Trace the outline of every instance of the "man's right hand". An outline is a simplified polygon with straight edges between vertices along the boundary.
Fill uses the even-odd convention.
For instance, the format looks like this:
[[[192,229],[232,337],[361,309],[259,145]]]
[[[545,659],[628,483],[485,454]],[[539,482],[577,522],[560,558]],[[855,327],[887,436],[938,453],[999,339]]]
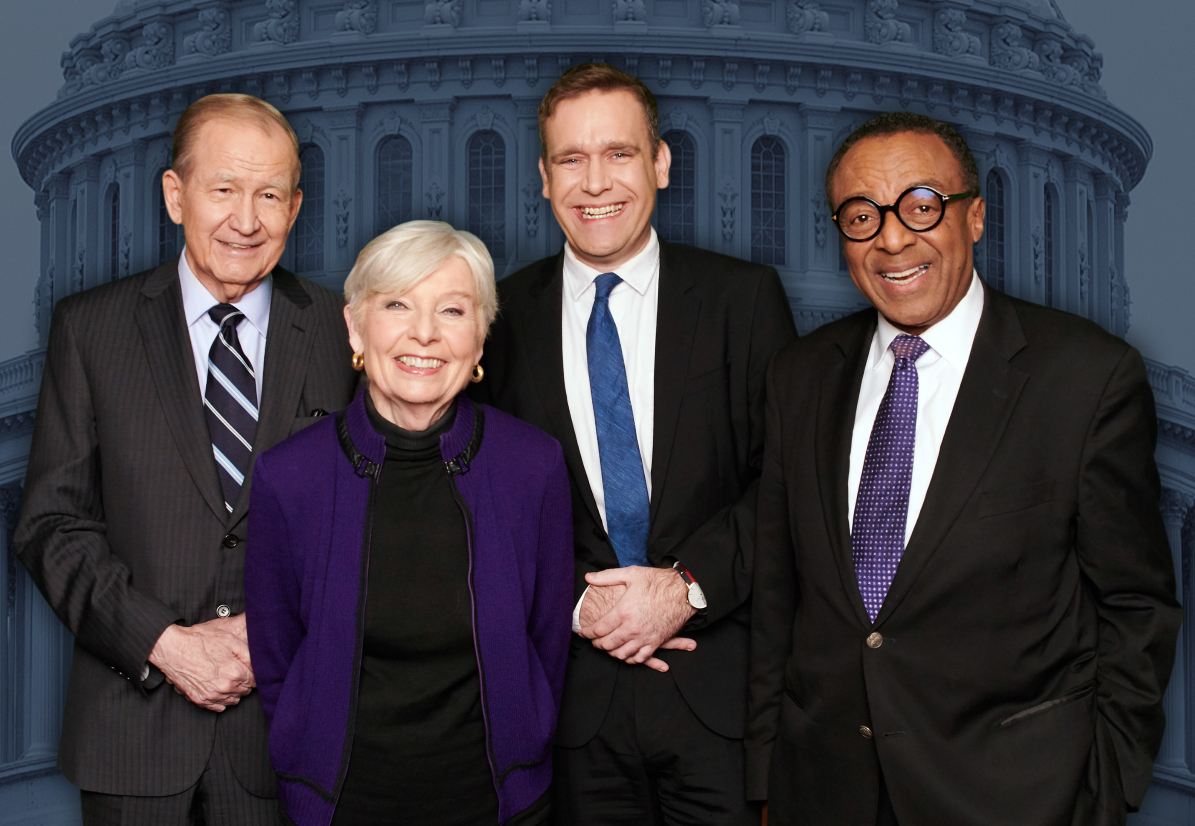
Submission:
[[[160,636],[149,656],[149,662],[159,668],[178,693],[185,695],[190,701],[208,710],[222,712],[228,706],[235,705],[255,687],[245,629],[244,614],[218,619],[188,627],[172,624]]]
[[[608,585],[589,585],[582,599],[579,621],[582,637],[591,638],[591,627],[608,614],[621,600],[628,589],[627,585],[619,583]],[[697,645],[692,639],[681,637],[670,637],[659,645],[659,649],[666,649],[692,651]],[[641,664],[660,672],[666,672],[670,669],[666,662],[654,656],[648,656]]]

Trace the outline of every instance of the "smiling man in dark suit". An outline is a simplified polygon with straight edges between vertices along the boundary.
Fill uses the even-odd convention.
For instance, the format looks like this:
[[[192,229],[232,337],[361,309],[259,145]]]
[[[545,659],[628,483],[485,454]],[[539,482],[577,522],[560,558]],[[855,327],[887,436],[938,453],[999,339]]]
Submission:
[[[792,824],[1079,826],[1121,824],[1144,795],[1164,726],[1162,703],[1181,617],[1170,554],[1158,507],[1154,407],[1142,360],[1134,349],[1084,319],[1005,296],[987,287],[972,267],[972,246],[982,236],[984,213],[974,158],[954,128],[922,116],[897,112],[872,118],[847,139],[830,163],[826,186],[852,279],[874,308],[827,325],[778,354],[769,371],[766,458],[759,496],[748,734],[748,783],[752,798],[767,798],[772,826]]]
[[[191,104],[175,128],[173,168],[162,176],[167,209],[186,234],[183,255],[148,271],[61,300],[55,308],[15,548],[55,612],[77,637],[58,761],[64,775],[81,788],[84,824],[276,824],[276,781],[268,761],[265,720],[256,693],[246,639],[242,585],[252,458],[315,418],[348,404],[355,382],[339,296],[276,266],[301,203],[297,138],[281,114],[256,97],[214,94]]]
[[[605,64],[584,64],[564,73],[539,107],[544,192],[567,239],[565,249],[498,283],[503,308],[486,347],[484,391],[493,404],[551,433],[563,445],[573,490],[577,610],[556,743],[552,817],[561,824],[661,823],[722,824],[747,822],[741,742],[746,688],[747,609],[752,565],[755,492],[763,443],[763,378],[770,355],[796,335],[787,301],[775,269],[659,241],[650,223],[658,188],[668,185],[669,149],[659,140],[656,101],[640,81]]]

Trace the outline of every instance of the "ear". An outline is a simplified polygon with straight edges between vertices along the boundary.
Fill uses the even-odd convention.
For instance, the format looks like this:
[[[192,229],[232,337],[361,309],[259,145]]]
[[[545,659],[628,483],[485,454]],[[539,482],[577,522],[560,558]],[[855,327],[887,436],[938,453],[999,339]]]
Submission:
[[[172,169],[166,169],[162,176],[163,199],[171,220],[178,225],[183,224],[182,196],[183,182],[179,175]]]
[[[547,169],[543,158],[541,157],[538,162],[538,165],[542,181],[542,197],[550,200],[549,177]]]
[[[983,198],[977,196],[973,200],[967,212],[967,217],[968,227],[970,231],[972,243],[978,243],[984,232],[984,223],[986,211],[986,204]]]
[[[658,144],[658,149],[654,163],[657,179],[657,188],[662,189],[667,188],[669,184],[669,174],[671,162],[671,156],[670,149],[665,141],[660,140]]]
[[[288,227],[288,234],[295,221],[303,199],[303,194],[301,190],[296,187],[292,200],[290,211]]]
[[[356,329],[350,307],[346,305],[343,309],[343,313],[347,328],[349,341],[354,353],[364,353],[364,347],[363,339]]]

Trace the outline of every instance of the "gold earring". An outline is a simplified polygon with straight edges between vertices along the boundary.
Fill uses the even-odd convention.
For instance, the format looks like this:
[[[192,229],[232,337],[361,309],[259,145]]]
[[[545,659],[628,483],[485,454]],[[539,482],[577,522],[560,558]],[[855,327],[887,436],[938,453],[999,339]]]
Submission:
[[[354,352],[352,356],[352,366],[354,370],[359,371],[363,370],[365,362],[363,353]]]
[[[476,383],[480,382],[484,377],[485,370],[480,364],[476,364],[472,372],[471,382]]]

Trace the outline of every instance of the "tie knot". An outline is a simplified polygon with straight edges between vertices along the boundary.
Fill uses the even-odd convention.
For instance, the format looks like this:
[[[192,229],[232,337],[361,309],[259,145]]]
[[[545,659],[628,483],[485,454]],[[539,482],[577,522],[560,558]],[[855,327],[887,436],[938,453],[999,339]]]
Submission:
[[[914,362],[929,349],[929,345],[920,337],[901,334],[892,341],[889,348],[897,359],[905,358]]]
[[[244,317],[244,313],[238,309],[235,305],[222,303],[216,305],[209,309],[208,313],[210,317],[214,322],[223,327],[227,324],[235,328]]]
[[[596,291],[595,301],[607,301],[612,291],[622,280],[615,272],[608,272],[600,275],[595,279]]]

